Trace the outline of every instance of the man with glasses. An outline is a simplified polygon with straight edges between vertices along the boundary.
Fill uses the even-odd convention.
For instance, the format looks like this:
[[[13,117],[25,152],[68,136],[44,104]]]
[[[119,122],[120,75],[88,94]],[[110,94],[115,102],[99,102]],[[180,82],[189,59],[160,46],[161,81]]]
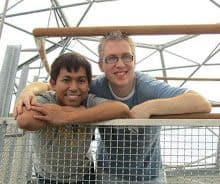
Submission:
[[[210,112],[211,109],[210,104],[206,99],[197,93],[184,88],[172,87],[169,84],[156,80],[148,75],[140,72],[135,72],[136,57],[135,52],[135,45],[131,38],[119,31],[114,31],[102,38],[98,48],[99,56],[99,66],[101,70],[105,75],[99,77],[92,82],[90,92],[95,94],[99,97],[110,99],[118,100],[128,105],[130,109],[131,117],[142,119],[148,118],[152,115],[176,114],[200,112]],[[162,168],[160,149],[160,127],[138,127],[121,129],[116,127],[108,127],[104,126],[99,128],[101,135],[101,142],[98,151],[98,158],[97,183],[103,183],[107,184],[112,183],[116,184],[123,183],[123,184],[166,183]],[[30,85],[25,90],[17,104],[16,112],[20,113],[22,105],[26,105],[28,109],[35,94],[48,89],[47,85],[39,83]]]

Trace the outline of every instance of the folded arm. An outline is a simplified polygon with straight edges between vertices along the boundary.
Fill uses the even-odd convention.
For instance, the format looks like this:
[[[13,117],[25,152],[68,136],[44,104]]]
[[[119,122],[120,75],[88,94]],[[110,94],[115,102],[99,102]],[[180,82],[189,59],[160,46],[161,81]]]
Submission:
[[[17,123],[19,127],[20,128],[30,131],[34,131],[38,130],[47,126],[47,123],[44,121],[36,119],[32,116],[36,115],[40,115],[40,113],[32,110],[26,110],[26,109],[23,105],[23,110],[22,108],[23,113],[19,114],[17,117]]]
[[[190,91],[175,97],[168,98],[162,99],[158,99],[150,100],[138,105],[133,107],[131,110],[131,116],[134,118],[148,118],[152,115],[159,115],[180,114],[189,113],[206,112],[210,112],[211,110],[211,105],[208,100],[207,100],[202,96],[196,92],[192,91]]]
[[[75,122],[80,123],[89,123],[108,120],[112,119],[123,118],[128,118],[130,115],[129,109],[127,105],[120,102],[114,101],[106,101],[104,102],[99,104],[93,107],[87,108],[83,107],[69,107],[73,109],[64,109],[60,106],[55,104],[39,104],[31,107],[32,109],[33,110],[39,112],[40,114],[32,116],[35,118],[35,119],[48,122],[51,124],[56,125],[61,125],[75,123]]]
[[[13,115],[16,119],[18,115],[22,113],[24,108],[23,108],[25,105],[26,110],[30,110],[31,109],[31,105],[35,104],[36,100],[36,99],[35,95],[51,90],[51,87],[49,83],[38,82],[34,82],[24,88],[24,90],[22,91],[20,96],[15,105],[14,112],[13,110]]]
[[[37,103],[36,101],[35,105],[30,106],[30,108],[32,109],[28,110],[23,106],[22,113],[17,116],[17,123],[19,127],[19,128],[30,131],[36,131],[40,129],[45,128],[48,124],[49,126],[49,122],[48,122],[44,119],[37,119],[33,117],[37,116],[36,117],[40,116],[44,116],[43,111],[44,113],[43,109],[42,112],[34,110],[35,106],[40,106],[48,108],[55,106],[56,111],[51,118],[56,119],[57,116],[61,118],[63,117],[59,116],[59,113],[63,111],[66,112],[76,112],[77,109],[78,111],[82,109],[81,107],[76,108],[67,106],[59,106],[55,104],[45,104]]]

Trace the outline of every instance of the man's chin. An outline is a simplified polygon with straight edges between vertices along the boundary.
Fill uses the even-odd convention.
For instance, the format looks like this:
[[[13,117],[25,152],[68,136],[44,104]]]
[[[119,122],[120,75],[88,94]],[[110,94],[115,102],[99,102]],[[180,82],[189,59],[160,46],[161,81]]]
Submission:
[[[65,106],[69,106],[76,107],[81,105],[77,102],[67,102],[66,101]]]
[[[128,86],[126,85],[130,82],[126,79],[122,79],[124,80],[116,80],[115,83],[118,87]]]

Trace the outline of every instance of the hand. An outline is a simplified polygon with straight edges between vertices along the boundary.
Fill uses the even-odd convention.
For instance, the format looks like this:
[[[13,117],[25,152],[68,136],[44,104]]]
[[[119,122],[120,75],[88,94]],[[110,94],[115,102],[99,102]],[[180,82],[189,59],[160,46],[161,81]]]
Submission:
[[[70,107],[62,108],[65,106],[62,106],[54,104],[40,104],[38,103],[33,106],[31,106],[31,110],[32,110],[36,111],[40,113],[40,115],[33,115],[34,118],[38,120],[45,121],[53,125],[57,126],[64,125],[64,124],[69,122],[68,119],[67,108],[70,112]],[[73,108],[72,109],[73,111]]]
[[[30,110],[31,109],[31,105],[33,105],[37,103],[36,97],[34,93],[31,91],[23,91],[19,98],[18,99],[16,103],[13,111],[13,115],[16,120],[17,116],[23,113],[23,108],[25,105],[26,110]]]
[[[150,118],[151,114],[146,110],[146,107],[144,110],[143,105],[144,104],[140,104],[138,105],[137,105],[132,108],[131,107],[130,114],[130,118],[137,119],[146,119]]]

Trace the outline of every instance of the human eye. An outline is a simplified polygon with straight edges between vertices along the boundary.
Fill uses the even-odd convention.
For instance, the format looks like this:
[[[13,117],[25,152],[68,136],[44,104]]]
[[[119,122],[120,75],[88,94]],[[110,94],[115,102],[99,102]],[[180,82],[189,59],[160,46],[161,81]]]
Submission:
[[[79,83],[82,84],[87,83],[88,79],[87,81],[87,78],[83,78],[85,77],[79,79]]]
[[[64,78],[63,77],[62,82],[67,83],[71,82],[70,81],[70,79],[68,78]]]
[[[121,56],[122,60],[126,62],[130,62],[133,61],[133,55],[126,53],[128,54],[125,54]]]
[[[105,59],[105,62],[110,64],[113,63],[117,62],[118,61],[118,57],[114,55],[109,55],[111,56],[107,56]]]

